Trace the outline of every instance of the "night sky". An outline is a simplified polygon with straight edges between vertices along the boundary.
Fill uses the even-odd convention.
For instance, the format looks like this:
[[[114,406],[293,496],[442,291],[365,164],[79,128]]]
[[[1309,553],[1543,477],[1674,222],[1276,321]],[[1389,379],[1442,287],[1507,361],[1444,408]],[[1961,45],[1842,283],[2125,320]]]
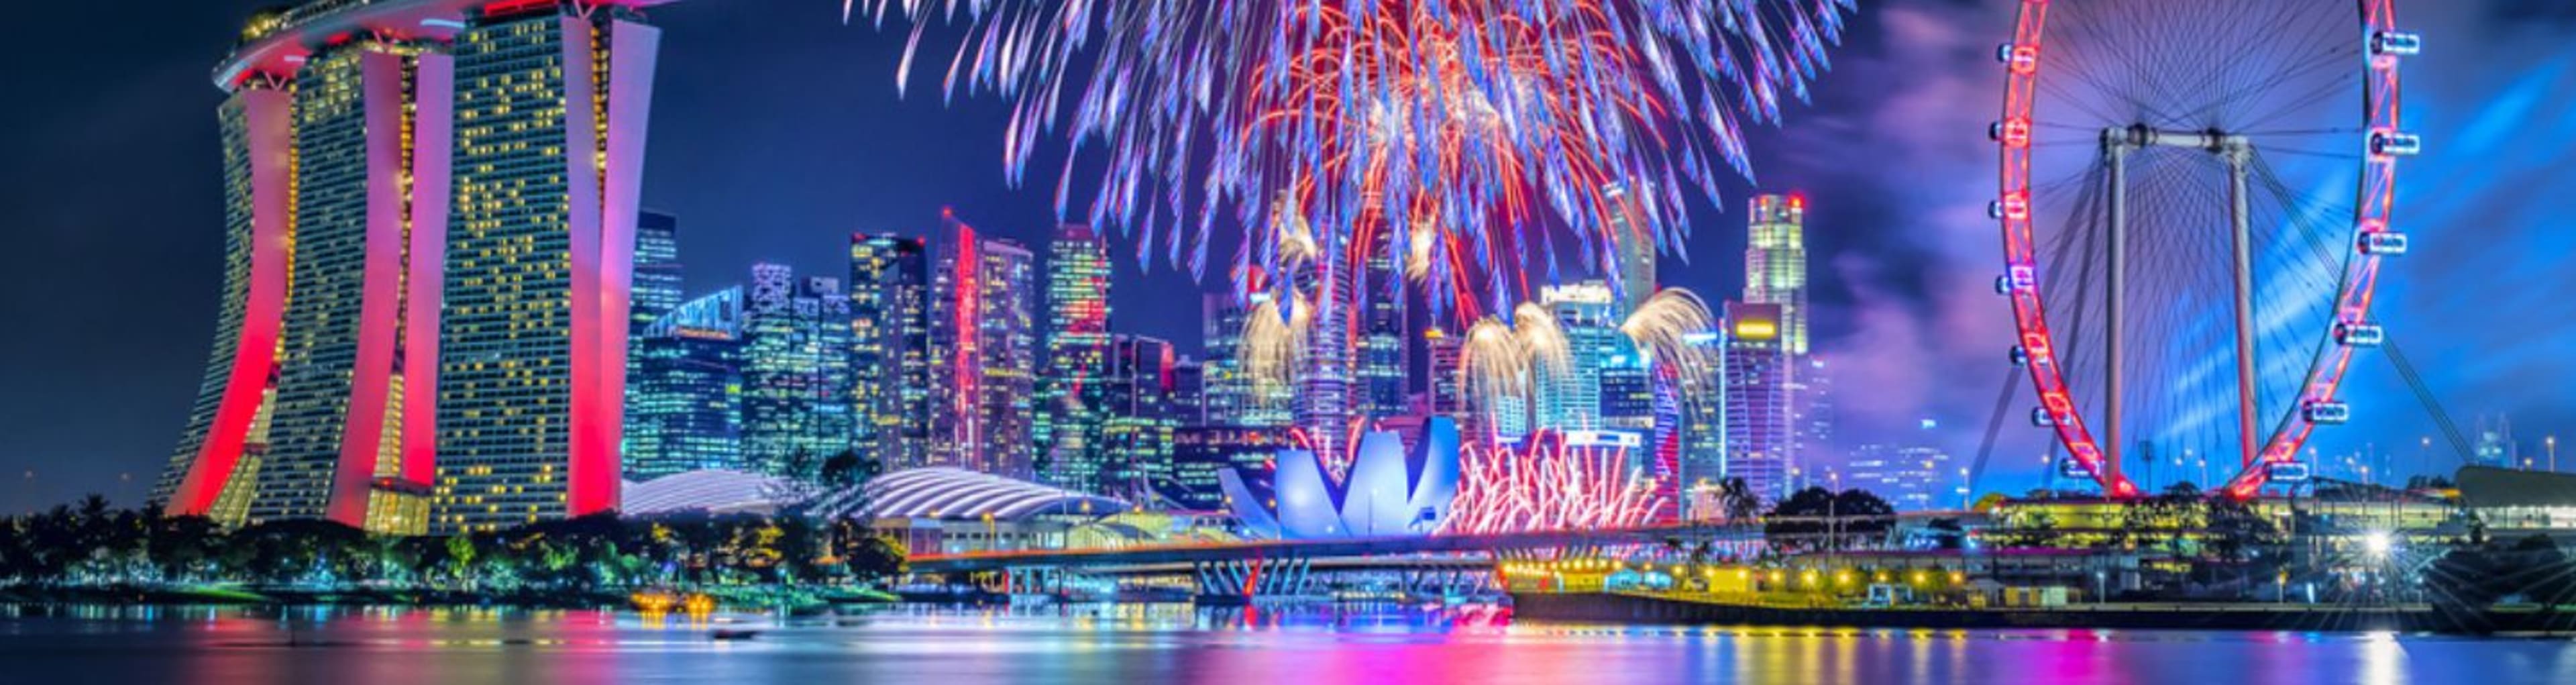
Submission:
[[[19,511],[95,492],[138,503],[173,447],[201,374],[214,321],[222,236],[214,89],[207,76],[245,16],[268,1],[166,2],[110,25],[90,3],[34,3],[11,10],[21,33],[0,44],[0,91],[15,94],[0,120],[0,220],[11,247],[0,251],[0,304],[14,326],[0,352],[0,511]],[[1730,183],[1722,211],[1701,199],[1687,251],[1664,258],[1665,281],[1723,300],[1741,288],[1742,200],[1750,189],[1807,195],[1818,347],[1839,367],[1841,442],[1902,441],[1973,455],[2002,379],[2009,315],[1989,289],[1999,249],[1982,205],[1993,192],[1993,148],[1984,137],[2002,79],[1991,52],[2009,31],[2011,2],[1867,0],[1810,105],[1792,108],[1786,126],[1752,132],[1760,184]],[[966,96],[944,107],[929,77],[901,100],[892,82],[902,34],[841,24],[834,0],[701,0],[654,11],[665,30],[644,203],[679,215],[691,294],[738,282],[754,260],[785,261],[803,272],[842,276],[851,231],[926,233],[946,205],[983,230],[1039,246],[1054,222],[1047,184],[1016,190],[1003,183],[1000,101]],[[2403,1],[2405,24],[2427,36],[2427,54],[2407,63],[2406,114],[2430,150],[2406,166],[2398,214],[2416,240],[2414,255],[2391,264],[2380,315],[2459,423],[2508,413],[2530,452],[2546,433],[2576,425],[2576,280],[2565,257],[2576,245],[2567,205],[2576,195],[2576,4],[2557,0]],[[2404,471],[2457,466],[2440,448],[2426,461],[2413,446],[2432,424],[2387,364],[2366,358],[2348,385],[2355,423],[2321,434],[2327,454],[2397,444]],[[1197,346],[1199,285],[1159,262],[1142,271],[1122,240],[1113,326]],[[2033,484],[2045,437],[2017,419],[2007,424],[1983,490],[2020,490]]]

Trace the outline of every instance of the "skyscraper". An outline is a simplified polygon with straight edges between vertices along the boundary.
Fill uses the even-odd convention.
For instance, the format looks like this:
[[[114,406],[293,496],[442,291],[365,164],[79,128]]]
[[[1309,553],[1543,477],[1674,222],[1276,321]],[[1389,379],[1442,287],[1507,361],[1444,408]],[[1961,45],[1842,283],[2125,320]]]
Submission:
[[[1791,359],[1788,379],[1793,437],[1790,453],[1794,463],[1804,466],[1835,463],[1841,460],[1835,450],[1834,376],[1823,355],[1809,354]]]
[[[1185,426],[1175,430],[1171,454],[1171,477],[1157,483],[1158,493],[1180,508],[1197,511],[1227,511],[1230,503],[1223,491],[1219,474],[1228,471],[1259,472],[1279,451],[1292,447],[1283,428],[1220,426]]]
[[[1172,439],[1179,422],[1174,400],[1177,392],[1176,355],[1170,342],[1143,336],[1118,335],[1114,337],[1097,399],[1098,443],[1093,449],[1094,460],[1067,468],[1068,482],[1058,486],[1085,492],[1111,493],[1137,498],[1152,497],[1154,485],[1172,478]]]
[[[1653,383],[1670,389],[1660,393],[1671,398],[1669,405],[1658,399],[1658,436],[1669,432],[1677,443],[1676,461],[1681,476],[1676,483],[1696,493],[1720,486],[1727,477],[1728,447],[1727,336],[1721,331],[1713,331],[1688,338],[1687,344],[1706,348],[1702,353],[1703,363],[1696,367],[1659,363]],[[1695,510],[1683,513],[1693,519],[1709,518],[1709,512]],[[1691,507],[1699,506],[1699,497],[1690,499]]]
[[[1658,407],[1658,392],[1655,380],[1656,369],[1635,347],[1633,342],[1622,335],[1613,340],[1611,350],[1600,364],[1599,416],[1602,427],[1644,432],[1655,427]]]
[[[335,41],[304,35],[300,22],[314,18],[272,12],[253,17],[234,56],[219,71],[217,85],[231,93],[217,110],[226,173],[226,266],[216,338],[189,423],[153,495],[171,514],[210,514],[227,523],[326,517],[352,526],[389,523],[369,514],[375,502],[413,511],[433,477],[441,270],[445,239],[455,73],[438,31],[403,39],[377,35]],[[417,515],[401,517],[398,532],[414,532],[426,524]]]
[[[744,470],[742,432],[744,305],[743,288],[736,286],[681,304],[636,334],[636,373],[631,376],[624,465],[627,478],[640,481],[688,471],[709,469]]]
[[[1290,276],[1298,281],[1296,291],[1309,294],[1316,311],[1306,332],[1305,357],[1297,370],[1291,403],[1292,423],[1309,437],[1323,465],[1340,465],[1344,443],[1354,422],[1353,347],[1350,333],[1362,301],[1355,296],[1355,281],[1346,250],[1326,249],[1321,264],[1310,264]]]
[[[1203,351],[1207,356],[1203,371],[1205,415],[1207,424],[1260,427],[1285,426],[1290,422],[1290,388],[1287,384],[1258,382],[1245,371],[1241,356],[1248,309],[1232,295],[1221,293],[1203,295]],[[1257,303],[1271,296],[1266,292],[1256,292],[1251,296]]]
[[[1724,437],[1724,471],[1730,477],[1743,478],[1754,491],[1769,499],[1781,498],[1790,484],[1791,447],[1794,441],[1789,389],[1790,358],[1785,349],[1782,311],[1778,305],[1729,302],[1724,306],[1729,333],[1723,365]]]
[[[1045,372],[1040,380],[1034,437],[1046,461],[1042,479],[1049,484],[1087,492],[1097,492],[1098,476],[1106,470],[1100,445],[1104,378],[1109,370],[1110,268],[1106,243],[1090,227],[1068,224],[1060,226],[1050,244],[1047,268],[1047,330],[1045,338]]]
[[[1807,267],[1803,228],[1805,205],[1804,196],[1767,194],[1758,196],[1751,201],[1744,301],[1753,304],[1777,305],[1780,309],[1780,336],[1782,350],[1793,357],[1803,357],[1809,350]]]
[[[1034,254],[1008,240],[985,238],[950,212],[945,212],[933,246],[929,349],[930,373],[928,463],[1023,479],[1035,478],[1033,421],[1036,356]]]
[[[649,327],[683,303],[684,269],[679,253],[679,232],[677,218],[669,214],[647,210],[639,214],[635,233],[631,317],[636,331]]]
[[[1201,361],[1184,356],[1175,362],[1172,373],[1173,377],[1172,403],[1178,425],[1183,426],[1209,425],[1206,400],[1206,365]]]
[[[1880,444],[1865,444],[1856,448],[1848,463],[1848,474],[1844,480],[1847,487],[1860,488],[1880,496],[1900,511],[1921,511],[1941,509],[1945,506],[1964,506],[1947,486],[1952,475],[1951,456],[1943,450],[1929,446],[1896,447]]]
[[[1613,183],[1604,188],[1604,195],[1615,207],[1609,218],[1614,247],[1606,254],[1615,260],[1609,272],[1619,288],[1619,303],[1616,314],[1621,321],[1639,309],[1658,287],[1657,274],[1657,237],[1645,219],[1643,205],[1624,184]],[[1652,193],[1650,187],[1644,189],[1643,195]]]
[[[1373,250],[1363,262],[1365,267],[1360,273],[1362,280],[1353,290],[1353,313],[1360,317],[1360,329],[1353,356],[1355,396],[1349,406],[1365,421],[1408,414],[1409,358],[1406,300],[1403,282],[1391,250]]]
[[[1478,434],[1469,427],[1474,426],[1461,374],[1464,354],[1464,338],[1437,327],[1430,327],[1423,332],[1427,366],[1425,373],[1428,412],[1432,415],[1453,418],[1469,436]]]
[[[744,318],[743,391],[743,452],[746,465],[763,473],[810,479],[822,461],[851,448],[857,432],[852,417],[855,401],[850,364],[852,326],[849,301],[836,278],[795,279],[789,266],[757,263],[747,295]]]
[[[1595,281],[1542,288],[1541,303],[1556,321],[1568,344],[1567,365],[1561,371],[1545,365],[1533,371],[1538,428],[1565,430],[1602,428],[1604,424],[1602,413],[1603,367],[1620,355],[1627,343],[1625,335],[1619,332],[1613,310],[1620,304],[1607,283]]]
[[[443,71],[445,57],[418,45],[370,41],[327,50],[309,61],[294,81],[295,212],[290,296],[286,298],[268,453],[262,458],[248,510],[248,521],[322,517],[356,525],[365,517],[369,482],[380,475],[391,476],[402,456],[404,369],[395,364],[403,342],[396,339],[407,303],[398,290],[407,276],[403,252],[407,228],[430,217],[414,211],[414,205],[439,205],[442,198],[404,192],[401,165],[409,151],[398,137],[368,135],[370,127],[399,126],[422,100],[439,98],[418,86],[446,75],[417,76],[423,62]],[[415,320],[435,327],[437,318],[422,307]]]
[[[678,229],[676,216],[647,210],[639,213],[634,237],[635,245],[627,361],[627,384],[625,390],[626,431],[621,440],[621,453],[631,462],[636,453],[635,410],[643,400],[637,379],[642,372],[646,332],[665,315],[682,303],[683,271],[678,254]],[[624,464],[625,473],[635,473],[635,465]]]
[[[455,41],[457,94],[456,210],[448,240],[445,323],[441,330],[438,431],[439,484],[433,531],[486,530],[538,520],[606,511],[616,507],[633,238],[659,32],[630,7],[492,3]]]
[[[170,514],[213,514],[228,522],[320,517],[391,532],[453,532],[608,510],[617,503],[639,185],[659,30],[641,22],[638,8],[667,0],[592,5],[403,0],[383,2],[320,2],[255,15],[214,78],[230,95],[219,109],[227,188],[227,264],[217,341],[189,425],[155,494]]]
[[[931,381],[929,355],[929,265],[927,240],[909,237],[861,234],[852,236],[850,275],[856,450],[890,471],[927,465]]]

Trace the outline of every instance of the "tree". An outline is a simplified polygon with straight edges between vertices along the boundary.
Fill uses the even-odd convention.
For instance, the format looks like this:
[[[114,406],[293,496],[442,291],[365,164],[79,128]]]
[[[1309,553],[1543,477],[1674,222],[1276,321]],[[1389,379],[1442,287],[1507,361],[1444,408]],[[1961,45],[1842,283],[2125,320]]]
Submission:
[[[823,462],[820,471],[820,483],[827,488],[834,490],[843,490],[859,486],[873,479],[883,468],[874,460],[863,458],[854,450],[844,450]]]
[[[858,522],[842,519],[834,522],[832,555],[841,561],[845,573],[859,581],[874,581],[901,574],[905,571],[908,552],[902,542],[890,536],[878,534]]]
[[[473,539],[467,535],[460,534],[447,539],[445,546],[449,575],[470,587],[474,580],[474,563],[478,555]]]
[[[1721,505],[1729,522],[1747,522],[1752,520],[1760,513],[1762,504],[1760,496],[1754,492],[1746,480],[1740,477],[1728,477],[1721,483],[1719,497]]]
[[[778,475],[800,482],[815,482],[823,460],[813,453],[800,449],[787,456],[779,466],[781,471]]]
[[[1797,549],[1817,549],[1846,546],[1876,538],[1882,540],[1893,525],[1895,512],[1892,506],[1874,494],[1858,489],[1851,489],[1836,493],[1821,487],[1810,487],[1792,494],[1765,516],[1764,531],[1771,545]]]
[[[191,581],[215,570],[215,561],[226,537],[224,530],[211,520],[201,516],[153,518],[146,538],[147,556],[157,566],[161,580],[173,582]]]

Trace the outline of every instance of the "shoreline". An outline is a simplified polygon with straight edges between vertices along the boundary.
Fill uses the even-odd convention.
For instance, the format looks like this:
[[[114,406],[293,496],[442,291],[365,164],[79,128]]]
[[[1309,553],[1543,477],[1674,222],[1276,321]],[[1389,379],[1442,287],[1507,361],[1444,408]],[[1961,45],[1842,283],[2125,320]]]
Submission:
[[[238,586],[156,587],[152,586],[98,586],[90,587],[0,587],[0,604],[32,605],[193,606],[485,607],[539,610],[594,609],[634,610],[629,590],[522,590],[506,592],[417,589],[341,588],[321,589]],[[721,605],[751,609],[785,608],[794,612],[812,611],[832,606],[889,604],[902,600],[892,595],[869,590],[834,588],[820,590],[748,587],[690,589],[717,598]]]
[[[2576,615],[2538,610],[2491,609],[2454,613],[2426,605],[2359,607],[2266,604],[2081,605],[2062,607],[1994,609],[1940,608],[1936,609],[1792,608],[1734,604],[1612,593],[1512,593],[1515,618],[1555,622],[1667,625],[1744,625],[1782,627],[1841,627],[1911,629],[2071,629],[2441,633],[2467,635],[2512,634],[2576,635]]]

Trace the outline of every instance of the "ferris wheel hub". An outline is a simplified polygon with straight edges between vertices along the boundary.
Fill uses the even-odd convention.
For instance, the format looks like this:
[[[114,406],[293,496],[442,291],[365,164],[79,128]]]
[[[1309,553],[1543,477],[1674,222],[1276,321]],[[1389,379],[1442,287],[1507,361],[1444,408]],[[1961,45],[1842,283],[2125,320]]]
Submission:
[[[2240,155],[2251,151],[2252,143],[2247,136],[2229,133],[2217,128],[2193,131],[2155,129],[2144,124],[2133,124],[2128,126],[2108,127],[2101,132],[2101,141],[2106,150],[2115,147],[2131,149],[2155,147],[2198,149],[2226,155]]]

